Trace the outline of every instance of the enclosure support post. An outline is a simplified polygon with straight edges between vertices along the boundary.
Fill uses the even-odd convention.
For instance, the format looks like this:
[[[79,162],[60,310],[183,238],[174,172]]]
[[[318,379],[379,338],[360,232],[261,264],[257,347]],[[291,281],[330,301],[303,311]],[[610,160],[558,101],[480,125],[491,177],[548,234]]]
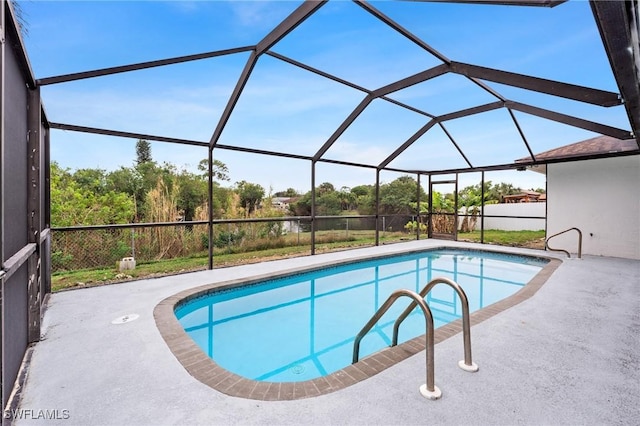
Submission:
[[[29,228],[28,243],[36,243],[36,251],[30,257],[28,263],[28,338],[30,343],[40,341],[40,308],[42,295],[40,291],[41,270],[40,251],[41,215],[41,201],[40,196],[41,184],[40,151],[41,129],[42,125],[41,115],[40,88],[29,89],[28,98],[27,134],[28,160],[29,167],[28,176],[28,220]]]
[[[428,203],[427,226],[427,237],[432,239],[433,235],[432,215],[433,209],[433,199],[432,180],[432,176],[430,173],[428,176],[428,184],[429,190],[428,199]]]
[[[50,185],[50,128],[48,122],[44,130],[44,144],[43,146],[44,152],[42,157],[44,162],[41,166],[41,170],[43,170],[43,181],[44,187],[41,192],[44,196],[44,201],[43,206],[44,210],[43,223],[43,229],[47,232],[43,242],[41,234],[41,249],[40,253],[41,259],[41,276],[42,282],[41,291],[43,295],[51,293],[51,234],[50,230],[51,226],[51,208]],[[44,268],[42,260],[44,257]]]
[[[459,220],[458,191],[458,183],[459,175],[457,172],[455,175],[454,204],[454,221],[453,228],[454,241],[458,241],[458,224]]]
[[[375,239],[375,246],[380,246],[379,229],[380,199],[380,169],[376,169],[376,174],[375,199]]]
[[[315,222],[316,200],[315,177],[316,161],[312,159],[311,164],[311,255],[315,255],[315,229],[316,225]]]
[[[5,323],[4,319],[5,305],[4,287],[5,289],[4,272],[1,267],[5,260],[4,245],[4,225],[5,221],[4,194],[4,183],[5,141],[4,129],[5,109],[5,50],[6,46],[5,39],[6,35],[5,14],[5,0],[0,0],[0,405],[4,409],[4,404],[7,399],[4,392],[5,368],[5,356],[4,352],[5,342]]]
[[[480,241],[482,245],[484,242],[484,227],[485,209],[484,211],[485,203],[485,173],[483,170],[481,173],[481,219],[480,224],[481,222],[480,233]]]
[[[213,269],[213,148],[209,146],[208,151],[208,268],[209,270]]]
[[[131,232],[131,251],[132,253],[131,255],[133,258],[137,257],[135,255],[135,231],[132,227]]]
[[[420,195],[421,191],[420,190],[420,182],[421,174],[417,172],[417,193],[416,200],[417,198],[416,217],[417,217],[416,224],[416,240],[420,240],[420,212],[421,214],[420,203],[421,202]]]

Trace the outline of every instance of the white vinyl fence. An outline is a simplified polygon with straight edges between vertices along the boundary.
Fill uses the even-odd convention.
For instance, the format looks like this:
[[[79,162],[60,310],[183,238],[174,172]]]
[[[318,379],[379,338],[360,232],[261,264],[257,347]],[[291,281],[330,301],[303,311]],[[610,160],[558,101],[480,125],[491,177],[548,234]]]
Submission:
[[[506,230],[512,231],[521,230],[545,230],[546,203],[542,202],[536,203],[516,203],[490,204],[484,206],[485,215],[484,224],[484,230]],[[480,218],[478,217],[475,225],[474,230],[480,230]],[[517,218],[495,217],[485,217],[488,216],[518,216]],[[460,214],[465,214],[465,208],[460,208]],[[461,226],[463,218],[461,217],[458,222]]]

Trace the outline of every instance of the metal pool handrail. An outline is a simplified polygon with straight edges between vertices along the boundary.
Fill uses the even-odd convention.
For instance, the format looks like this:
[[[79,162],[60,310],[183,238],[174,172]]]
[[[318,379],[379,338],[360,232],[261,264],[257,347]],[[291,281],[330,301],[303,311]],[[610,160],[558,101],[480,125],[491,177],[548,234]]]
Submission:
[[[458,366],[466,371],[475,372],[480,368],[472,360],[470,329],[469,306],[468,299],[464,291],[454,280],[442,277],[431,280],[419,293],[421,299],[424,299],[434,286],[441,283],[446,284],[453,288],[457,293],[461,301],[462,305],[463,335],[464,355],[464,360],[459,361]],[[398,341],[399,326],[408,316],[416,306],[415,300],[404,310],[394,323],[392,343],[392,346],[396,346]]]
[[[354,342],[353,359],[353,363],[357,363],[359,359],[359,355],[360,343],[362,339],[399,297],[403,296],[407,296],[413,299],[412,306],[418,305],[422,309],[425,319],[426,331],[425,335],[426,343],[426,383],[420,387],[420,391],[423,396],[429,399],[434,400],[440,398],[442,394],[440,390],[434,383],[434,328],[433,317],[430,309],[421,296],[413,291],[406,289],[398,289],[392,293],[380,308],[376,312],[357,335]]]
[[[545,249],[552,251],[556,251],[563,252],[571,259],[571,254],[567,250],[561,249],[551,248],[548,244],[549,240],[555,237],[570,231],[574,230],[578,232],[578,258],[581,259],[582,245],[582,234],[581,230],[576,227],[573,227],[555,234],[547,238],[545,242]]]

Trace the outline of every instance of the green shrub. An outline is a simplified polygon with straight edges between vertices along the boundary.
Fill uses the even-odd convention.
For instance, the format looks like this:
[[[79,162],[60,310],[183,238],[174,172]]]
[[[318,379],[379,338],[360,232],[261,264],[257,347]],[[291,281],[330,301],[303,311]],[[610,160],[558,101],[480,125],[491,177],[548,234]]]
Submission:
[[[68,270],[72,269],[72,265],[74,257],[70,254],[66,254],[61,251],[56,251],[51,253],[51,266],[52,270]]]
[[[214,247],[221,248],[240,244],[245,236],[246,232],[243,230],[228,231],[221,231],[217,233],[214,237]]]
[[[411,233],[415,233],[416,230],[419,225],[420,232],[422,233],[426,233],[427,229],[427,225],[423,223],[418,223],[418,222],[414,220],[414,221],[407,222],[404,227],[404,229]]]

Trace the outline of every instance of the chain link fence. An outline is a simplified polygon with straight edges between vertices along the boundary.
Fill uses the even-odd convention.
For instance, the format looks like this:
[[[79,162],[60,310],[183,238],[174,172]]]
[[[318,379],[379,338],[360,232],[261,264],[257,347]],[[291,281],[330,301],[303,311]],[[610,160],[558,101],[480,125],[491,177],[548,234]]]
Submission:
[[[111,267],[115,267],[118,261],[125,257],[134,257],[137,262],[147,262],[157,260],[200,255],[206,256],[208,248],[208,228],[206,224],[194,224],[190,225],[134,227],[94,228],[68,228],[52,230],[51,260],[53,272],[64,270],[72,270]]]
[[[209,246],[208,226],[206,222],[173,223],[59,228],[52,229],[51,258],[52,272],[102,268],[116,268],[119,261],[126,257],[135,257],[137,264],[155,261],[191,257],[207,257]],[[228,220],[214,223],[212,243],[214,254],[252,252],[289,246],[311,246],[311,227],[310,218],[296,218],[287,220]],[[376,217],[316,218],[316,243],[320,249],[330,249],[333,243],[352,242],[353,246],[374,245]],[[385,216],[378,219],[380,226],[380,237],[386,242],[399,241],[416,237],[404,226],[415,218],[411,216]]]
[[[209,248],[208,222],[177,222],[173,223],[142,224],[57,228],[51,229],[51,271],[55,272],[105,268],[118,269],[118,262],[127,257],[134,257],[137,264],[182,258],[202,258],[202,267],[206,266]],[[290,251],[285,255],[304,254],[305,250],[312,251],[311,217],[292,218],[276,218],[220,220],[214,221],[213,230],[212,249],[215,257],[222,254],[255,253],[286,247],[297,246],[299,250]],[[322,252],[375,245],[376,227],[379,231],[379,243],[385,244],[416,239],[419,231],[419,239],[426,239],[428,216],[388,215],[384,216],[315,217],[315,251]],[[455,215],[436,215],[433,220],[433,233],[455,233]],[[537,241],[511,242],[507,244],[535,248],[544,248]],[[258,254],[247,256],[259,262]],[[470,240],[478,240],[471,235]],[[241,263],[246,261],[235,259]]]
[[[157,224],[56,228],[52,229],[52,244],[51,248],[52,272],[102,268],[116,268],[119,261],[126,257],[134,257],[138,264],[162,260],[192,257],[207,258],[209,249],[209,237],[207,222],[179,222]],[[292,220],[273,220],[232,220],[214,224],[212,245],[214,254],[258,251],[286,246],[310,244],[310,235],[304,235],[300,219]]]

